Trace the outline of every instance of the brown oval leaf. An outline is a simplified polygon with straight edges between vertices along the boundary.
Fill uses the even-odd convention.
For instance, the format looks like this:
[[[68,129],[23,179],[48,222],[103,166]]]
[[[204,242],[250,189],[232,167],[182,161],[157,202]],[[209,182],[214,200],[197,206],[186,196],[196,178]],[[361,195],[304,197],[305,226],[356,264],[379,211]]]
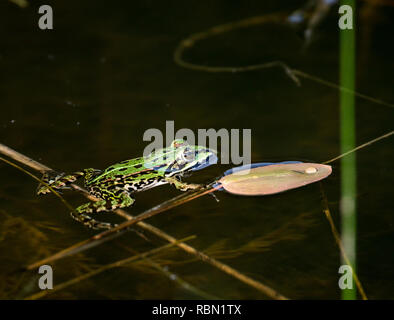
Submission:
[[[325,178],[331,174],[332,170],[331,166],[327,165],[312,163],[293,163],[289,164],[276,164],[244,170],[224,176],[219,181],[225,190],[231,193],[242,195],[269,195],[304,186],[308,184],[316,182]]]

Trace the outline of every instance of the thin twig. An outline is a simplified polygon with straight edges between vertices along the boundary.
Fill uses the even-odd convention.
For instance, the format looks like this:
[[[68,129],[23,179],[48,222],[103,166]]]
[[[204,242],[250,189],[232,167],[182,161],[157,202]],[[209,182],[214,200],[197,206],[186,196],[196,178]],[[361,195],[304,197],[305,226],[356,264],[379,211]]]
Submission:
[[[352,269],[353,270],[352,275],[358,289],[361,295],[363,300],[368,300],[362,285],[347,255],[343,245],[339,234],[336,228],[329,209],[328,202],[326,195],[323,188],[322,184],[320,184],[320,188],[322,196],[323,208],[323,210],[328,221],[330,225],[332,233],[337,244],[339,248],[341,254],[347,265],[349,265]]]
[[[335,89],[349,93],[353,94],[358,97],[360,98],[376,104],[382,105],[387,107],[394,108],[394,104],[390,103],[384,101],[358,92],[347,88],[337,84],[323,79],[304,72],[294,69],[289,69],[293,72],[292,73],[310,80]]]
[[[355,148],[344,153],[329,160],[324,162],[323,164],[327,164],[337,160],[347,155],[356,151],[372,144],[378,141],[388,137],[394,134],[394,131],[391,131],[387,133],[369,141],[363,144],[358,146]]]
[[[52,171],[52,169],[28,157],[10,148],[5,145],[0,143],[0,153],[5,155],[29,167],[43,173],[47,171]]]

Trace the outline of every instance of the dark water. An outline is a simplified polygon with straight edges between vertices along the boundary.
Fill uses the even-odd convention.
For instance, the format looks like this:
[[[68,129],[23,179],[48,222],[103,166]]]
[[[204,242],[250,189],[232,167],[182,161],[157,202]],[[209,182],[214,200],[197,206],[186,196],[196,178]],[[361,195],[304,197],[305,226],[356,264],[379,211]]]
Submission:
[[[165,120],[175,120],[175,129],[222,128],[252,128],[252,162],[295,160],[325,161],[339,154],[339,138],[338,91],[302,78],[302,87],[297,87],[278,68],[235,74],[212,74],[184,69],[173,63],[173,52],[179,42],[190,34],[221,24],[257,15],[294,10],[302,5],[302,1],[277,2],[273,1],[216,1],[210,4],[191,1],[148,1],[47,1],[54,9],[54,30],[44,31],[37,27],[39,1],[32,1],[28,8],[22,9],[7,1],[1,1],[0,56],[1,83],[0,90],[0,135],[2,143],[53,168],[68,172],[88,167],[105,168],[112,163],[140,155],[147,143],[141,138],[148,128],[165,129]],[[319,183],[296,190],[274,196],[245,198],[218,193],[219,203],[206,196],[150,219],[150,223],[177,238],[197,235],[189,244],[202,251],[216,245],[214,257],[291,298],[340,299],[338,284],[339,252],[322,209]],[[21,298],[38,290],[32,273],[19,277],[9,273],[22,265],[33,262],[95,234],[70,218],[67,208],[53,196],[38,198],[35,194],[36,182],[24,174],[5,164],[0,164],[0,298]],[[386,139],[357,153],[358,205],[357,246],[358,274],[369,298],[392,298],[394,294],[394,223],[392,191],[394,153],[392,139]],[[338,37],[336,7],[319,28],[313,43],[304,51],[301,36],[284,26],[264,25],[233,32],[200,42],[184,56],[190,61],[210,65],[245,65],[280,59],[293,67],[334,82],[338,80]],[[357,32],[357,87],[360,92],[393,103],[393,7],[369,7],[366,1],[359,5]],[[200,298],[145,263],[108,271],[48,297],[61,299],[102,298],[144,299],[149,298]],[[179,250],[172,250],[153,259],[190,284],[217,297],[231,299],[265,299],[263,294]],[[53,263],[55,284],[72,278],[100,265],[130,256],[125,247],[140,252],[165,244],[163,240],[145,232],[146,240],[133,233],[76,256]],[[359,144],[393,129],[394,110],[357,98],[357,140]],[[167,185],[137,195],[137,202],[129,212],[136,214],[180,193]],[[339,225],[340,169],[338,161],[333,166],[333,173],[323,184],[335,222]],[[192,181],[208,181],[222,173],[229,165],[218,165],[193,174]],[[66,199],[76,206],[86,200],[71,192],[64,192]],[[240,249],[257,238],[261,242],[248,251]],[[230,258],[230,249],[239,253]]]

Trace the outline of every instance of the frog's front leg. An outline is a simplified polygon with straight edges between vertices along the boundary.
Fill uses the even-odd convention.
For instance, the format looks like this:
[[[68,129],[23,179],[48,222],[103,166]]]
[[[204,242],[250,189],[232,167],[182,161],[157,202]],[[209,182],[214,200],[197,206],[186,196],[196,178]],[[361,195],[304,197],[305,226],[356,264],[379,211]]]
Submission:
[[[136,201],[126,192],[123,192],[119,195],[110,195],[104,194],[105,199],[103,199],[93,202],[86,203],[80,206],[71,212],[71,216],[76,220],[93,229],[110,229],[116,225],[109,223],[98,221],[89,216],[92,214],[100,212],[110,211],[130,206]]]
[[[182,191],[186,191],[196,189],[204,186],[199,184],[194,184],[182,182],[179,178],[173,177],[165,177],[164,179],[170,184],[174,186],[179,190]]]

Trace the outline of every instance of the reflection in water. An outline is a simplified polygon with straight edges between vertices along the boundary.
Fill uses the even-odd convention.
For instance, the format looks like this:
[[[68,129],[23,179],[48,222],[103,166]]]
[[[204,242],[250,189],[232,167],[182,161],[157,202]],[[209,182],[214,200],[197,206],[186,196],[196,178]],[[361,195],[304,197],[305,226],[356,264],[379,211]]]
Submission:
[[[32,261],[49,255],[54,251],[59,250],[60,244],[54,244],[47,235],[49,233],[54,233],[59,236],[63,231],[59,228],[55,227],[45,222],[32,222],[21,217],[13,217],[1,209],[0,214],[0,261],[2,261],[0,271],[3,276],[2,281],[0,281],[0,299],[22,299],[27,295],[38,290],[38,274],[29,272],[18,272],[17,268],[25,265],[27,261]],[[71,274],[78,275],[88,271],[94,266],[90,259],[79,253],[63,267],[58,265],[56,269],[56,278],[60,279]],[[62,298],[71,297],[67,293],[63,293]],[[12,253],[10,255],[10,247]]]
[[[235,258],[247,253],[256,253],[271,250],[274,245],[283,241],[292,241],[304,239],[306,235],[306,230],[314,226],[315,222],[313,216],[316,212],[307,212],[298,215],[294,218],[278,228],[273,230],[270,232],[259,237],[255,238],[235,249],[226,249],[227,243],[226,239],[222,239],[216,242],[205,250],[203,251],[211,256],[220,259],[224,259]]]

